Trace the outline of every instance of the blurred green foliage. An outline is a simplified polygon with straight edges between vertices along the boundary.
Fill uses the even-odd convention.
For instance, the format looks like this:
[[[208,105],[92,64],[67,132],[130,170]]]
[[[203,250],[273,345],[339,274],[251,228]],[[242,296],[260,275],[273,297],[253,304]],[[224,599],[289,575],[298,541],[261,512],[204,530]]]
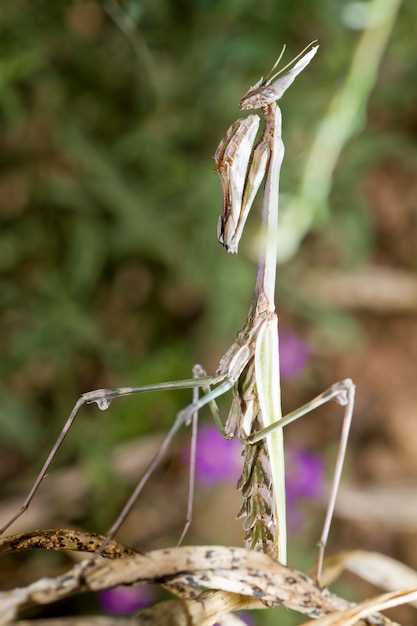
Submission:
[[[346,75],[359,34],[346,24],[346,7],[357,4],[332,0],[177,0],[75,1],[19,0],[3,3],[0,19],[0,116],[2,129],[0,167],[0,326],[1,355],[0,438],[3,451],[17,455],[30,476],[76,398],[81,392],[99,387],[188,377],[193,363],[200,360],[210,369],[243,320],[254,282],[254,241],[258,217],[251,217],[239,257],[227,257],[215,242],[216,223],[221,201],[220,186],[210,161],[219,140],[238,113],[239,96],[273,63],[285,41],[291,56],[317,37],[322,45],[318,57],[283,101],[286,154],[282,184],[283,194],[296,191],[316,126]],[[373,257],[374,233],[361,183],[368,168],[381,157],[416,164],[415,119],[411,110],[417,94],[417,62],[414,50],[417,4],[408,2],[402,7],[371,99],[366,127],[346,146],[336,171],[328,216],[318,224],[298,258],[283,268],[280,279],[283,308],[291,318],[330,328],[334,319],[336,337],[352,331],[351,320],[300,300],[293,288],[292,264],[298,268],[329,256],[347,268]],[[91,410],[71,436],[61,458],[73,456],[87,464],[115,443],[154,429],[165,428],[189,396],[180,392],[131,398],[114,405],[106,415]],[[11,478],[17,465],[0,467],[2,478]]]

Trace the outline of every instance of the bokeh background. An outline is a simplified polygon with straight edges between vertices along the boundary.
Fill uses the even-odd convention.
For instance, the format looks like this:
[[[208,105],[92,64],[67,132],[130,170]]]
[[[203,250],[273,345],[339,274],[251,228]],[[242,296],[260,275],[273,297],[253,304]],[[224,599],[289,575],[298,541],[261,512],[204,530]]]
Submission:
[[[17,507],[77,397],[86,390],[119,385],[134,385],[188,377],[196,361],[212,372],[246,316],[254,282],[260,212],[253,210],[237,257],[226,256],[214,237],[222,195],[211,157],[227,127],[238,115],[239,98],[273,63],[285,41],[288,59],[316,37],[321,43],[319,54],[282,101],[286,153],[281,182],[282,223],[278,299],[280,318],[284,410],[292,410],[340,378],[351,377],[358,385],[357,404],[345,472],[329,551],[359,548],[381,551],[417,568],[417,144],[417,57],[415,51],[417,4],[398,0],[355,2],[332,0],[122,0],[17,0],[2,3],[0,22],[0,346],[0,515],[2,522]],[[14,527],[14,531],[69,525],[103,533],[108,527],[179,409],[190,400],[189,391],[134,396],[114,403],[107,412],[85,407],[30,511]],[[287,428],[291,564],[306,570],[312,567],[341,423],[339,408],[333,404]],[[240,444],[222,444],[204,413],[199,450],[195,519],[186,543],[240,544],[239,495],[234,491],[240,463]],[[186,510],[188,432],[183,432],[149,484],[119,539],[142,550],[174,544],[181,530]],[[75,555],[34,553],[1,557],[1,587],[8,588],[66,569]],[[159,598],[155,589],[80,598],[48,610],[50,614],[103,611],[120,614]],[[291,626],[304,620],[278,609],[249,616],[254,624]],[[347,575],[337,589],[356,600],[377,591]],[[405,608],[397,616],[410,625],[416,614]]]

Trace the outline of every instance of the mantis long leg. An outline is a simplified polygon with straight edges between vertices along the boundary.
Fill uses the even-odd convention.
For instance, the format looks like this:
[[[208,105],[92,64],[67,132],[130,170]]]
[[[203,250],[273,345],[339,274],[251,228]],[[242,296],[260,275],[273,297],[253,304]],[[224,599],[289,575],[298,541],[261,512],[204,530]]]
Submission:
[[[199,413],[197,409],[192,416],[192,430],[190,450],[189,475],[188,488],[187,511],[185,524],[177,544],[179,546],[181,545],[192,521],[194,500],[195,483],[196,463],[197,442],[198,430],[198,421]],[[202,367],[196,364],[193,369],[194,378],[201,377]],[[193,387],[193,402],[197,402],[199,398],[199,387]]]
[[[180,546],[192,522],[195,484],[196,459],[198,426],[198,410],[195,410],[192,416],[192,432],[190,450],[189,484],[188,489],[188,496],[186,521],[177,545]],[[224,425],[220,417],[219,409],[215,400],[209,401],[209,406],[214,422],[225,437]],[[194,365],[193,372],[196,379],[201,379],[207,376],[201,365]],[[193,388],[193,403],[199,402],[199,387]],[[203,386],[204,392],[210,393],[210,386]]]
[[[115,536],[130,513],[143,489],[149,479],[161,461],[169,447],[175,435],[181,427],[186,421],[182,412],[177,415],[173,424],[164,438],[160,447],[137,484],[134,490],[128,499],[123,508],[106,534],[106,538],[100,549],[101,552]]]
[[[178,414],[183,417],[185,423],[190,423],[192,414],[207,405],[211,406],[212,414],[215,422],[219,427],[223,434],[224,432],[224,427],[218,414],[217,406],[214,401],[219,397],[228,392],[234,386],[234,381],[226,376],[223,377],[223,382],[213,389],[206,393],[196,401],[194,401]],[[203,379],[199,379],[204,381],[199,386],[204,387],[213,383],[208,382]]]
[[[164,438],[158,451],[155,455],[114,523],[106,534],[106,538],[100,549],[101,552],[115,536],[134,506],[146,483],[162,459],[171,443],[171,441],[182,425],[187,425],[193,422],[193,416],[196,416],[201,408],[207,404],[211,405],[216,398],[224,394],[232,387],[233,383],[231,380],[227,379],[215,388],[199,398],[195,395],[193,402],[177,414],[175,421]],[[215,378],[194,378],[194,389],[217,382],[219,377]],[[192,510],[193,489],[190,489],[188,511]],[[191,468],[190,479],[190,485],[194,486],[194,468]],[[186,524],[186,529],[189,527],[188,518]],[[183,538],[184,531],[181,537]]]
[[[263,429],[255,433],[246,440],[248,444],[254,444],[265,438],[272,431],[277,428],[282,428],[306,414],[334,399],[345,408],[338,452],[330,495],[319,543],[319,552],[317,564],[316,578],[319,584],[323,567],[324,556],[332,520],[344,462],[353,413],[355,394],[355,386],[350,379],[346,379],[333,385],[327,390],[309,402]]]
[[[41,484],[44,479],[49,468],[79,413],[80,409],[85,405],[95,403],[101,410],[105,410],[109,407],[112,400],[129,395],[140,393],[163,390],[171,390],[191,388],[210,385],[214,385],[224,380],[225,376],[195,378],[161,383],[137,387],[123,387],[112,389],[101,389],[88,392],[80,396],[76,402],[61,431],[50,451],[40,471],[22,505],[17,511],[0,529],[0,535],[4,533],[14,522],[22,516],[29,507]]]

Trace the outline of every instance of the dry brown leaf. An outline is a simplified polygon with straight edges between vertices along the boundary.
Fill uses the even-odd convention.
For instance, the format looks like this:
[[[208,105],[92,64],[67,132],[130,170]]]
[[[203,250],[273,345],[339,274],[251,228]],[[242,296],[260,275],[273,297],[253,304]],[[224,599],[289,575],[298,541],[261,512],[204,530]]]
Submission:
[[[353,608],[343,611],[338,614],[335,614],[305,623],[303,626],[353,626],[359,623],[360,619],[365,619],[376,612],[382,611],[407,603],[413,602],[417,600],[417,587],[410,588],[384,594],[375,597],[360,604]]]
[[[182,626],[209,626],[228,613],[244,608],[263,608],[265,603],[276,606],[282,605],[313,618],[317,618],[336,611],[343,611],[353,606],[349,603],[328,591],[317,588],[313,580],[301,572],[284,567],[264,554],[240,548],[227,548],[220,546],[186,547],[158,550],[143,554],[136,554],[113,560],[94,557],[77,565],[63,575],[53,578],[45,578],[25,587],[0,594],[0,622],[4,624],[14,619],[22,608],[39,604],[48,604],[82,591],[97,591],[118,585],[151,582],[168,585],[181,595],[181,599],[159,604],[141,613],[142,623]],[[392,621],[377,615],[368,619],[367,623],[382,626],[392,626]],[[81,535],[88,546],[88,532]],[[206,592],[211,589],[218,593]]]
[[[0,538],[0,554],[10,552],[21,551],[33,549],[40,549],[58,551],[64,551],[97,552],[105,540],[105,536],[74,529],[48,529],[44,530],[37,530],[27,533],[13,535]],[[103,557],[114,559],[135,554],[138,552],[126,547],[112,539],[105,547],[102,554]]]
[[[323,585],[327,586],[340,576],[343,571],[347,570],[367,581],[386,590],[393,591],[404,588],[417,587],[417,572],[398,561],[392,558],[376,552],[356,550],[342,553],[326,559],[321,581]]]
[[[337,514],[341,517],[353,521],[383,524],[387,527],[397,530],[412,531],[417,530],[417,502],[415,486],[405,485],[358,487],[351,485],[343,485],[340,489],[338,496],[336,507]]]
[[[24,620],[16,622],[16,626],[140,626],[144,623],[143,616],[139,615],[138,616],[126,617],[94,616],[91,615],[87,616],[74,616],[62,618],[34,620]],[[229,614],[218,620],[219,626],[245,626],[245,623],[235,615]],[[169,626],[168,622],[164,621],[164,626]]]
[[[362,270],[350,273],[334,270],[317,270],[310,272],[303,277],[303,287],[307,295],[314,300],[327,303],[340,308],[361,309],[382,313],[392,312],[401,313],[414,312],[417,308],[417,285],[414,273],[383,266],[370,266]]]
[[[120,617],[102,616],[89,615],[85,616],[75,616],[60,618],[29,620],[20,620],[14,624],[16,626],[138,626],[140,621],[135,617]]]

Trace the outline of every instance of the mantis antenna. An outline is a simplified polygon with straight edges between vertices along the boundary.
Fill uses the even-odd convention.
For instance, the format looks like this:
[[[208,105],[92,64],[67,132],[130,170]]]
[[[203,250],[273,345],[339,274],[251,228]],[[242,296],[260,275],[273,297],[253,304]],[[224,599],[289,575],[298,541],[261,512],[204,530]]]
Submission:
[[[318,44],[318,40],[312,40],[303,50],[292,59],[282,68],[270,77],[266,79],[265,86],[271,84],[277,77],[283,73],[293,65],[310,50],[313,46]],[[286,45],[285,43],[277,60],[271,70],[269,74],[271,74],[278,65],[282,58],[286,49]]]

